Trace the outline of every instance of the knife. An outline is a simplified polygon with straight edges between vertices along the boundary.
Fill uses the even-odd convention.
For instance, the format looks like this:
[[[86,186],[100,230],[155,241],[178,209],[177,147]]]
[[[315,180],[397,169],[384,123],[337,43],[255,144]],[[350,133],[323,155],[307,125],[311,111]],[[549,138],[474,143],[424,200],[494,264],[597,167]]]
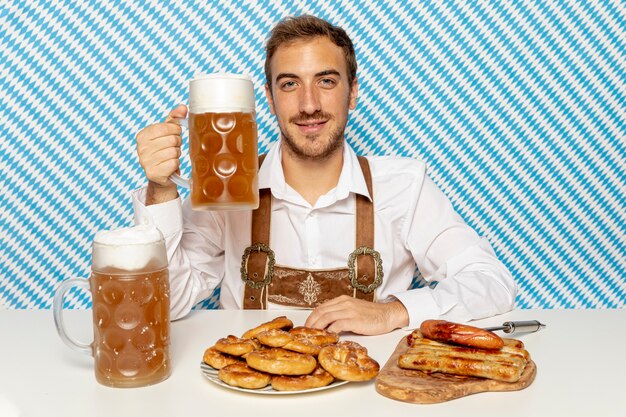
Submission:
[[[485,328],[485,330],[492,331],[502,331],[505,333],[509,334],[517,332],[535,332],[541,330],[547,326],[536,320],[531,320],[529,321],[512,321],[504,322],[501,326],[489,327]]]

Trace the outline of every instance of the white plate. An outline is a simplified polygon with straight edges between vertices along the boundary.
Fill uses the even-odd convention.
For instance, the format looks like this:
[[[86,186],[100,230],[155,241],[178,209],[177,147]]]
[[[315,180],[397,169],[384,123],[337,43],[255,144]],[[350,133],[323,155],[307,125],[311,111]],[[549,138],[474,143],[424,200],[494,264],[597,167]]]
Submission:
[[[256,394],[281,395],[298,394],[320,391],[334,388],[348,383],[348,381],[336,380],[327,386],[297,391],[279,391],[275,390],[269,385],[261,389],[248,389],[231,386],[225,383],[218,378],[218,370],[201,361],[200,366],[201,370],[205,377],[214,383],[226,388],[238,391]]]

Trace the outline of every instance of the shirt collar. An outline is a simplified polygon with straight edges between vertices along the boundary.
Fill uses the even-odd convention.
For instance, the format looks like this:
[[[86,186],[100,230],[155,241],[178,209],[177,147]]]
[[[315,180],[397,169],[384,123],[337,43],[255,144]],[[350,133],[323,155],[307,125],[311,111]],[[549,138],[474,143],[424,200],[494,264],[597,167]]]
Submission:
[[[344,141],[343,154],[343,165],[337,186],[323,197],[331,198],[337,201],[346,198],[351,192],[360,194],[372,200],[370,195],[356,154],[350,145]],[[287,192],[287,187],[281,162],[282,152],[280,144],[280,140],[272,143],[258,174],[259,189],[268,188],[272,189],[272,194],[277,198],[284,198]]]
[[[346,142],[344,142],[343,158],[344,163],[336,189],[338,199],[347,197],[350,192],[360,194],[372,200],[372,198],[369,193],[365,179],[356,154],[350,145]]]

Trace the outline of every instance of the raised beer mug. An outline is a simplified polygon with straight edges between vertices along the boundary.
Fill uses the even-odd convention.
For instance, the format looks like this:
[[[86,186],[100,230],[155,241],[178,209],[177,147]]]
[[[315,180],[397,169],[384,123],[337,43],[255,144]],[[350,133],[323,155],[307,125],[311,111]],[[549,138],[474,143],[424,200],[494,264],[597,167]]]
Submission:
[[[171,373],[170,359],[169,280],[166,250],[164,240],[159,230],[153,226],[142,225],[129,228],[97,233],[92,246],[92,272],[89,279],[71,279],[63,282],[56,291],[53,302],[54,318],[57,330],[62,340],[72,349],[94,356],[95,374],[98,383],[112,387],[137,387],[155,384],[168,378]],[[91,344],[79,342],[68,335],[63,320],[63,299],[66,292],[75,285],[91,291],[94,339]]]
[[[184,179],[175,173],[169,178],[178,185],[190,189],[191,207],[196,210],[238,210],[257,209],[259,204],[258,183],[258,143],[255,113],[254,87],[250,78],[244,75],[228,74],[212,74],[198,76],[189,82],[189,110],[188,119],[175,119],[179,124],[189,126],[189,148],[191,164],[191,180]]]

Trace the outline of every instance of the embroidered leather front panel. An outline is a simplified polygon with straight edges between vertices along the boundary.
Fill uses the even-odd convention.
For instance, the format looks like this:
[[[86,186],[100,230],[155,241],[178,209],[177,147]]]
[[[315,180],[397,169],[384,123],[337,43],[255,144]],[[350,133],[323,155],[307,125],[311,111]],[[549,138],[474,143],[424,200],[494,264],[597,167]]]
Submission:
[[[347,268],[328,270],[300,270],[276,265],[274,269],[274,276],[268,287],[268,301],[272,303],[291,307],[314,308],[323,303],[340,295],[356,296],[361,299],[373,301],[375,293],[366,294],[359,291],[355,291],[350,282],[349,272]]]

